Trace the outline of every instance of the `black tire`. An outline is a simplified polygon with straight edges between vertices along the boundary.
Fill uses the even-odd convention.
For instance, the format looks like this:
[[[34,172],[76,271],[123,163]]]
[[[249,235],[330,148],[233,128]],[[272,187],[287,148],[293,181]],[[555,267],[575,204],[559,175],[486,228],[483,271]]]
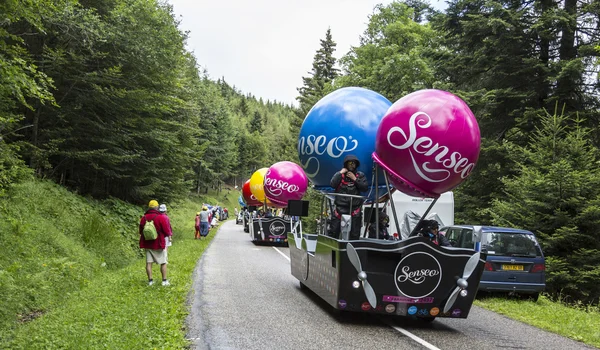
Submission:
[[[432,322],[437,318],[432,316],[433,317],[418,317],[417,319],[421,322],[426,323],[430,323]]]
[[[299,281],[300,289],[303,290],[309,290],[309,289],[304,283],[300,282]]]

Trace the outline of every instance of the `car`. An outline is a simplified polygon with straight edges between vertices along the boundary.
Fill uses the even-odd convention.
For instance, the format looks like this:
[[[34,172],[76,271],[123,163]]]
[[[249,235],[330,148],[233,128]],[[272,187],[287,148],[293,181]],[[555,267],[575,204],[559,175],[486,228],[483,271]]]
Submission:
[[[485,268],[479,286],[479,291],[490,292],[507,292],[520,295],[537,301],[539,295],[545,288],[545,259],[541,248],[534,234],[526,230],[512,228],[489,226],[455,225],[442,228],[443,233],[454,247],[473,248],[487,254]]]

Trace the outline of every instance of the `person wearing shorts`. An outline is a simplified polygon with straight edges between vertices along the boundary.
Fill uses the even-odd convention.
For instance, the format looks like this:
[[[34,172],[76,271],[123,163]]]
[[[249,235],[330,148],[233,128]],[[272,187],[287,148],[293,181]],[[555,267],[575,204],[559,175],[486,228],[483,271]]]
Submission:
[[[168,286],[170,284],[167,278],[167,266],[166,241],[166,237],[171,237],[172,233],[169,221],[166,215],[162,214],[158,209],[159,205],[156,200],[151,200],[148,206],[149,208],[141,218],[139,227],[140,241],[140,248],[145,249],[146,255],[146,271],[148,279],[148,285],[153,285],[152,270],[152,264],[155,263],[159,265],[162,277],[162,286]],[[158,234],[157,238],[153,240],[146,240],[143,234],[144,227],[147,221],[153,221],[153,222]]]

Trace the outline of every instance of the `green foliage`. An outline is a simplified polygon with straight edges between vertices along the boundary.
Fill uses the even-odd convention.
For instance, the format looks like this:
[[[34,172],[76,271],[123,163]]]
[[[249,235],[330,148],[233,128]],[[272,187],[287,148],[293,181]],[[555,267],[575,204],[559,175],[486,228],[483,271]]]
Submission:
[[[26,177],[16,153],[38,174],[82,193],[101,199],[112,197],[142,204],[152,197],[173,200],[184,197],[192,187],[199,191],[222,187],[224,182],[247,174],[252,169],[238,166],[238,161],[254,153],[253,147],[238,155],[240,140],[254,134],[247,131],[249,116],[259,116],[253,126],[259,134],[250,137],[265,150],[258,149],[259,166],[268,166],[290,152],[289,120],[295,112],[291,107],[246,97],[222,79],[215,83],[199,72],[193,54],[185,51],[186,35],[180,30],[170,5],[158,0],[65,1],[60,2],[36,1],[22,4],[12,1],[0,5],[6,20],[0,21],[0,86],[0,146],[3,151],[0,156],[0,192],[5,185]]]
[[[310,233],[318,233],[318,223],[321,219],[321,207],[323,200],[323,195],[318,191],[311,187],[309,187],[303,199],[304,200],[309,201],[309,214],[306,218],[302,218],[303,227],[303,231]],[[323,208],[323,212],[327,209]]]
[[[27,180],[31,180],[32,176],[32,172],[24,163],[13,150],[11,146],[6,144],[0,140],[0,195],[4,194],[6,189],[11,184]]]
[[[380,5],[376,6],[374,12],[369,18],[368,26],[361,38],[361,46],[353,47],[349,53],[340,60],[346,74],[336,81],[336,86],[359,86],[371,89],[394,101],[413,91],[432,87],[435,81],[432,61],[427,55],[437,44],[436,32],[432,30],[428,24],[421,24],[413,19],[422,17],[415,14],[416,10],[403,3],[393,2],[386,6]]]
[[[61,256],[49,255],[46,240],[40,245],[39,236],[29,235],[36,244],[30,243],[26,248],[16,250],[18,256],[30,254],[27,250],[34,250],[35,256],[26,261],[20,257],[7,267],[0,259],[0,295],[7,306],[1,310],[0,339],[4,347],[15,349],[110,348],[144,349],[149,346],[157,348],[183,348],[189,345],[182,326],[188,313],[187,298],[192,281],[191,277],[199,257],[209,244],[216,230],[212,230],[208,240],[193,240],[194,215],[201,203],[219,204],[232,209],[237,199],[237,191],[228,190],[218,196],[204,196],[167,204],[174,235],[173,244],[169,249],[169,278],[172,285],[166,288],[159,285],[147,287],[144,259],[140,256],[135,260],[128,254],[127,262],[122,268],[106,270],[98,257],[82,248],[78,238],[73,240],[66,234],[52,246],[62,251]],[[104,218],[102,224],[92,222],[91,228],[100,225],[117,233],[126,223],[137,238],[137,224],[142,210],[113,199],[100,204],[77,197],[48,183],[20,185],[19,189],[27,185],[53,199],[52,203],[40,205],[39,214],[52,216],[66,225],[75,223],[72,217],[88,212]],[[0,200],[1,207],[15,207],[8,221],[13,223],[15,234],[25,238],[33,226],[32,219],[16,216],[24,211],[19,201],[9,203]],[[105,234],[95,240],[111,248],[120,242],[129,241],[125,236],[113,240]],[[12,195],[16,198],[26,198],[32,193],[16,190]],[[31,293],[30,300],[20,300],[24,288]],[[14,271],[25,272],[39,270],[33,277]],[[69,254],[69,250],[76,250],[78,254]],[[154,274],[159,274],[158,268],[154,266]],[[47,240],[56,240],[57,234]]]
[[[600,335],[597,330],[600,328],[600,311],[597,306],[593,306],[580,303],[568,306],[563,303],[564,302],[559,295],[558,301],[552,301],[544,296],[540,296],[539,300],[535,302],[502,298],[479,298],[475,301],[475,305],[480,306],[524,323],[529,324],[535,327],[549,331],[596,347],[600,347]],[[556,320],[562,320],[558,323]]]
[[[4,218],[0,224],[0,244],[10,249],[10,253],[0,257],[0,296],[5,302],[0,314],[0,338],[4,338],[18,321],[25,322],[32,316],[53,308],[60,304],[65,296],[86,286],[95,275],[105,269],[114,269],[124,266],[137,256],[139,250],[130,243],[137,238],[137,222],[140,214],[131,216],[131,207],[123,213],[110,210],[111,206],[93,202],[76,196],[57,186],[47,182],[28,182],[11,187],[0,200],[0,214]]]
[[[291,126],[291,133],[295,144],[305,117],[313,106],[324,96],[334,90],[332,84],[339,74],[339,70],[335,66],[336,60],[333,54],[337,45],[332,37],[330,28],[326,31],[325,39],[320,40],[321,46],[315,54],[312,67],[308,77],[303,77],[303,86],[298,88],[299,96],[296,98],[300,104],[299,108],[296,112],[296,116],[292,119]]]
[[[509,156],[518,154],[511,151],[512,144],[504,143],[492,139],[486,138],[482,139],[480,155],[477,165],[469,177],[455,190],[455,207],[456,215],[455,222],[467,224],[490,222],[491,218],[489,212],[481,209],[490,207],[492,201],[496,198],[502,198],[504,194],[503,190],[504,186],[501,180],[506,176],[510,176],[516,173],[515,167],[512,158]]]
[[[495,199],[489,211],[493,223],[504,226],[525,228],[537,233],[548,257],[547,290],[554,297],[560,293],[585,302],[597,302],[600,297],[600,293],[597,287],[600,261],[600,244],[595,237],[599,225],[600,177],[597,172],[600,155],[598,149],[591,144],[587,129],[581,126],[583,121],[556,113],[540,116],[540,127],[532,134],[529,145],[524,147],[514,145],[508,148],[512,153],[511,158],[515,160],[517,172],[515,176],[503,178],[505,193],[502,197]]]

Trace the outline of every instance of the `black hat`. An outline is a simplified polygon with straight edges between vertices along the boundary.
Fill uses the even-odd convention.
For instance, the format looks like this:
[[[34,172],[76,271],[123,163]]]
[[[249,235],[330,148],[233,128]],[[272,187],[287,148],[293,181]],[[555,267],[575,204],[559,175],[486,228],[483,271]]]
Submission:
[[[426,227],[430,229],[439,229],[439,223],[435,220],[428,220]]]
[[[356,156],[352,154],[348,154],[344,159],[344,165],[349,161],[355,161],[357,169],[360,165],[360,162]]]

